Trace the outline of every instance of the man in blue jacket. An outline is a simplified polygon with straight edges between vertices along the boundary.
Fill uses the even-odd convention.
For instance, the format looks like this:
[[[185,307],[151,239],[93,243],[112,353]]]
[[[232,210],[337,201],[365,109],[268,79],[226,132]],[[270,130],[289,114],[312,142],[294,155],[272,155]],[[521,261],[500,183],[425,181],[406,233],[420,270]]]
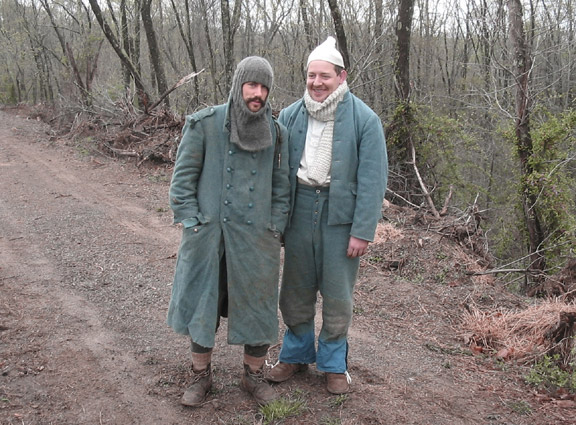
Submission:
[[[379,219],[387,182],[388,165],[384,134],[380,119],[369,107],[349,91],[342,56],[336,48],[336,40],[330,37],[309,55],[307,66],[307,82],[304,97],[282,111],[278,119],[289,130],[291,198],[292,204],[288,227],[285,233],[285,258],[280,299],[280,307],[283,319],[288,328],[284,336],[278,363],[268,372],[267,378],[273,382],[284,382],[296,373],[306,369],[308,364],[315,363],[317,370],[325,372],[327,389],[332,394],[348,393],[350,386],[347,359],[348,350],[347,333],[352,320],[354,288],[361,256],[365,254],[374,234]],[[316,347],[314,321],[318,291],[322,297],[322,324]]]
[[[216,331],[221,317],[228,317],[228,343],[244,346],[244,372],[239,387],[252,395],[257,402],[264,404],[276,398],[276,393],[264,378],[263,369],[269,345],[278,341],[278,286],[281,244],[280,240],[288,219],[290,194],[287,157],[287,133],[285,128],[274,123],[268,98],[273,84],[273,69],[263,57],[251,56],[241,61],[236,68],[228,103],[207,108],[187,117],[178,151],[170,189],[170,204],[174,214],[174,221],[183,225],[182,239],[179,250],[167,322],[177,332],[188,336],[191,341],[193,371],[191,384],[182,397],[181,404],[194,407],[202,404],[212,385],[211,363]]]

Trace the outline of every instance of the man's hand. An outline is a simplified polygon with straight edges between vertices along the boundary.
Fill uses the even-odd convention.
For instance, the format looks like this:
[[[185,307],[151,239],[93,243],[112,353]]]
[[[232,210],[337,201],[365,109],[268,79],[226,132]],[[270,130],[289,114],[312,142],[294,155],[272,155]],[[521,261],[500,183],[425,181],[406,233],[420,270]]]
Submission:
[[[350,236],[349,243],[347,251],[347,256],[351,258],[359,257],[363,255],[367,252],[367,248],[369,243],[370,242],[365,240]]]

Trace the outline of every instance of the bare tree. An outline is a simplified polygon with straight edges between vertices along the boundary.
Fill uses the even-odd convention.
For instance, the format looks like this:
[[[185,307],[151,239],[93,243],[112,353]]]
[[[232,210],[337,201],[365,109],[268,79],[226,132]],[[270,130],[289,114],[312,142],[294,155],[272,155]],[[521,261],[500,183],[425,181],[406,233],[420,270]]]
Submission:
[[[44,40],[44,35],[38,31],[42,18],[39,10],[33,2],[29,7],[25,2],[21,2],[15,0],[14,4],[19,17],[21,28],[25,35],[27,48],[31,53],[36,67],[35,82],[31,84],[32,88],[32,94],[34,102],[43,101],[54,102],[54,90],[51,83],[52,67],[49,57],[49,51],[46,46]]]
[[[208,58],[211,80],[212,78],[212,102],[217,103],[219,93],[223,94],[224,92],[221,87],[217,77],[218,71],[216,61],[216,54],[211,35],[209,13],[210,8],[206,1],[207,0],[200,0],[202,8],[202,20],[204,24],[204,34],[206,38],[206,42],[208,53]]]
[[[151,63],[153,68],[158,91],[158,95],[167,92],[168,88],[164,71],[163,61],[161,56],[153,23],[151,13],[151,6],[152,0],[142,0],[141,10],[142,20],[146,35],[150,56]],[[164,103],[168,108],[170,104],[168,95],[164,99]]]
[[[398,99],[402,102],[408,102],[410,97],[410,53],[411,41],[412,21],[414,9],[414,0],[399,0],[397,27],[396,25],[397,47],[397,54],[395,70],[396,82],[396,94]]]
[[[84,45],[83,51],[78,55],[83,63],[79,65],[70,42],[67,41],[59,23],[57,21],[47,0],[40,0],[41,5],[46,12],[59,41],[63,56],[68,60],[59,62],[64,66],[69,69],[74,79],[75,84],[79,91],[84,104],[90,105],[92,101],[92,84],[95,77],[98,66],[98,60],[101,49],[103,43],[103,39],[94,41],[88,37],[91,31],[91,22],[88,11],[81,3],[80,6],[85,12],[88,29],[84,36],[89,40]],[[75,22],[79,22],[80,17],[75,17],[73,12],[61,5],[65,13],[69,15]]]
[[[184,14],[185,20],[182,19],[181,14],[176,5],[174,0],[171,0],[171,3],[177,23],[180,35],[184,43],[187,52],[190,65],[194,73],[198,72],[196,61],[196,56],[194,46],[194,39],[192,29],[191,7],[190,0],[184,0]],[[194,78],[194,84],[195,100],[197,104],[199,101],[199,93],[198,80]]]
[[[89,0],[93,12],[104,34],[112,47],[134,80],[140,105],[146,108],[150,101],[149,95],[144,85],[139,69],[126,52],[121,45],[120,42],[105,19],[97,0]]]
[[[304,31],[308,48],[308,50],[312,51],[315,45],[310,24],[308,16],[307,5],[307,0],[299,0],[299,10],[302,21],[304,25]]]
[[[135,0],[133,4],[134,13],[131,20],[129,16],[129,9],[127,4],[127,0],[121,0],[120,5],[121,25],[118,31],[118,36],[120,37],[124,50],[131,59],[138,71],[141,72],[140,65],[140,21],[138,12],[141,8],[141,0]],[[131,75],[127,66],[121,61],[122,72],[125,88],[130,87]],[[130,23],[132,23],[132,31],[130,31]]]
[[[342,16],[340,10],[338,6],[337,0],[328,0],[328,2],[330,9],[338,42],[338,45],[343,57],[345,69],[350,69],[350,59],[348,51],[348,46]]]
[[[230,89],[231,82],[235,64],[234,55],[234,38],[239,26],[242,1],[240,0],[235,0],[234,4],[234,8],[231,14],[229,0],[220,0],[221,8],[222,30],[225,69],[225,92],[227,93]]]

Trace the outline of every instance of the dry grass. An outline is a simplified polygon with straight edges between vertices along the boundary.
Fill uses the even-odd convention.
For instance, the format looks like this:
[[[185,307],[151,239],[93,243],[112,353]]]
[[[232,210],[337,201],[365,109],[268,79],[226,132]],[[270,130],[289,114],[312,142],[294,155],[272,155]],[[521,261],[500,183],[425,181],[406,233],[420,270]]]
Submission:
[[[531,306],[522,311],[516,312],[499,311],[495,312],[482,312],[473,305],[463,317],[463,327],[467,341],[473,351],[485,353],[504,360],[513,359],[523,362],[530,362],[546,354],[557,353],[561,355],[565,364],[569,364],[575,361],[576,354],[573,349],[575,332],[574,319],[576,315],[576,303],[567,303],[556,300],[548,300],[539,304]]]

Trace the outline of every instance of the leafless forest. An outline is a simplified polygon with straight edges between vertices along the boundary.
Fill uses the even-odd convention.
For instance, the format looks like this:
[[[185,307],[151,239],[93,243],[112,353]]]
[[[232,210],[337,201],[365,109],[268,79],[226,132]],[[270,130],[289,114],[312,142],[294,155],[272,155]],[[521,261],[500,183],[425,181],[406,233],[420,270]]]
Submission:
[[[490,254],[494,269],[516,289],[534,294],[546,292],[545,279],[566,266],[573,255],[575,228],[575,139],[576,113],[573,108],[575,92],[575,5],[573,0],[473,0],[467,1],[385,0],[183,0],[0,0],[0,103],[7,105],[23,103],[44,105],[57,111],[52,118],[71,131],[88,120],[104,130],[114,127],[128,128],[143,117],[173,116],[177,124],[184,115],[207,105],[225,102],[236,61],[250,54],[268,57],[277,73],[271,99],[277,111],[302,95],[304,88],[304,64],[309,51],[328,35],[335,35],[348,67],[350,88],[382,117],[386,130],[390,161],[390,181],[387,199],[394,204],[414,207],[432,219],[448,214],[465,219],[468,228],[486,235],[486,245],[478,248]],[[147,126],[132,143],[145,143],[151,131]]]
[[[494,423],[493,408],[522,419],[505,423],[572,423],[576,392],[576,253],[576,0],[0,0],[0,107],[11,107],[50,124],[48,144],[64,143],[77,150],[135,161],[138,169],[161,170],[160,176],[169,176],[184,116],[204,107],[226,101],[236,62],[249,55],[265,56],[276,70],[270,101],[277,112],[304,94],[305,64],[309,52],[329,35],[335,36],[347,67],[350,89],[380,115],[386,131],[390,170],[382,227],[388,230],[372,246],[372,257],[366,258],[358,297],[356,338],[367,343],[357,353],[361,363],[380,365],[381,371],[357,369],[359,393],[340,423]],[[30,286],[38,272],[65,305],[60,310],[83,319],[83,304],[73,305],[69,285],[67,273],[78,279],[75,263],[66,258],[83,253],[73,237],[62,237],[56,252],[66,260],[54,262],[49,274],[20,261],[31,253],[35,234],[8,208],[0,208],[5,214],[3,264],[1,316],[5,344],[0,399],[11,423],[25,423],[23,418],[90,417],[103,412],[114,419],[112,397],[121,392],[112,386],[86,406],[68,400],[72,382],[122,382],[128,393],[126,418],[141,418],[134,423],[180,422],[186,413],[157,405],[177,400],[186,380],[178,351],[165,356],[168,334],[162,325],[165,301],[158,297],[156,269],[148,283],[132,288],[131,266],[167,267],[168,262],[144,261],[131,247],[148,249],[147,258],[160,257],[148,242],[131,243],[114,255],[105,249],[99,262],[123,261],[124,281],[109,286],[107,279],[95,293],[105,301],[91,304],[90,323],[103,323],[86,335],[86,358],[62,345],[64,357],[44,358],[59,341],[75,342],[85,324],[61,325],[57,339],[44,329],[53,305],[44,303],[44,286]],[[45,221],[57,236],[71,228],[58,228],[62,204],[86,198],[91,206],[112,188],[84,176],[86,168],[60,180],[45,176],[64,175],[71,163],[45,160],[45,152],[16,141],[22,122],[3,123],[3,148],[3,201],[20,213],[21,190],[42,182],[38,194],[57,193],[58,207]],[[547,394],[511,391],[510,381],[478,365],[486,352],[501,360],[523,354],[519,344],[498,342],[534,329],[534,324],[542,325],[529,335],[536,346],[545,340],[548,348],[535,354],[531,384],[542,386]],[[152,334],[156,339],[144,372],[132,368],[134,380],[125,381],[125,363],[109,360],[108,351],[94,350],[98,328],[110,339],[117,334],[142,343]],[[469,330],[464,342],[477,356],[472,360],[447,346],[454,337],[454,317],[463,315]],[[109,321],[121,311],[136,311],[151,328],[124,329]],[[529,416],[493,401],[504,397],[546,406]],[[125,225],[124,192],[104,204]],[[501,312],[500,308],[517,296],[527,300],[524,311]],[[404,371],[423,370],[413,394],[408,393]],[[232,416],[214,404],[213,410],[204,409],[205,423]],[[99,285],[106,273],[82,281],[82,290]],[[226,396],[242,402],[228,381],[221,381]],[[450,356],[437,375],[432,365],[438,355]],[[105,228],[112,247],[125,234]],[[82,376],[64,374],[72,357]],[[25,210],[36,228],[44,212]],[[158,227],[141,224],[150,239],[156,241]],[[138,348],[117,344],[117,352],[142,353]],[[38,401],[37,390],[55,397],[51,403]],[[151,294],[141,310],[141,288],[149,288]],[[46,381],[27,380],[28,370],[46,377]],[[324,401],[319,395],[311,404],[310,416]],[[494,315],[475,309],[475,304],[499,310]],[[169,221],[167,204],[154,210]],[[166,234],[160,248],[166,250],[174,240]],[[109,269],[109,280],[118,279],[115,262]],[[38,296],[36,302],[21,294],[26,290]],[[92,369],[94,358],[103,360],[101,369]],[[306,388],[317,396],[311,376]],[[438,417],[471,419],[442,422]],[[140,223],[148,223],[150,211],[145,211]],[[21,164],[33,173],[16,173]],[[54,196],[36,206],[42,211]],[[81,220],[74,210],[65,216]],[[549,412],[555,413],[556,422],[548,421]],[[91,366],[85,374],[81,359]],[[157,384],[142,387],[144,379]],[[554,307],[547,316],[541,308]],[[39,246],[53,242],[44,237]]]

